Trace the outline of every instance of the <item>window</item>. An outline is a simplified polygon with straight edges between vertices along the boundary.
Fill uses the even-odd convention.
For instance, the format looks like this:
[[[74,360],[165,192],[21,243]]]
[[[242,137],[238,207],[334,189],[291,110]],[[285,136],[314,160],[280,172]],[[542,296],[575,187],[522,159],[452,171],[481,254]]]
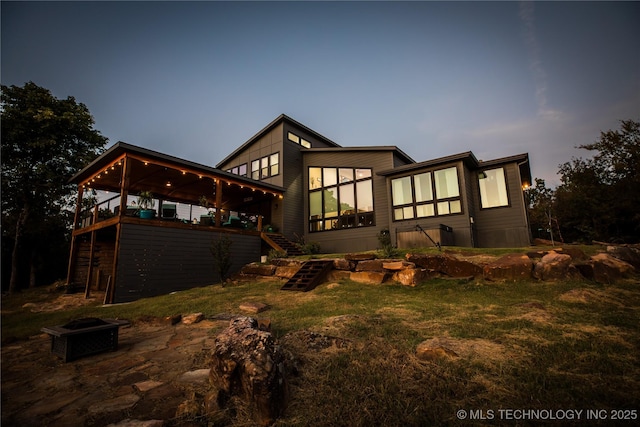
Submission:
[[[456,166],[432,172],[426,172],[391,180],[391,185],[394,220],[402,220],[460,213],[462,209]]]
[[[496,169],[488,170],[484,171],[479,174],[479,182],[481,205],[482,208],[491,208],[509,205],[504,168],[498,168]]]
[[[237,166],[227,170],[227,172],[228,172],[245,177],[247,176],[247,165],[246,163],[239,166]]]
[[[311,148],[311,143],[308,141],[291,132],[288,132],[287,135],[288,140],[295,143],[300,145],[306,148]]]
[[[251,178],[256,180],[268,178],[279,174],[279,153],[275,153],[268,156],[262,157],[261,159],[252,161],[251,164]],[[246,164],[245,167],[246,170]]]
[[[251,164],[251,178],[255,180],[259,180],[260,178],[260,160],[253,160]]]
[[[309,167],[309,231],[312,232],[374,225],[372,174],[370,169],[339,168],[331,167]]]

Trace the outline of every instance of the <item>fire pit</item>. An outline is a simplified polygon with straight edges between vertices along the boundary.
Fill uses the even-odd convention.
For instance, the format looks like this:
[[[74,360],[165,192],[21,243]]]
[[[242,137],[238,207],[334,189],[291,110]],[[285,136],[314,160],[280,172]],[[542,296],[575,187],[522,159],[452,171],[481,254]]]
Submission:
[[[89,318],[84,318],[72,321],[64,325],[42,328],[41,331],[51,335],[51,352],[60,357],[67,362],[86,356],[107,351],[113,351],[117,350],[118,342],[118,332],[120,326],[124,326],[130,323],[124,320]]]

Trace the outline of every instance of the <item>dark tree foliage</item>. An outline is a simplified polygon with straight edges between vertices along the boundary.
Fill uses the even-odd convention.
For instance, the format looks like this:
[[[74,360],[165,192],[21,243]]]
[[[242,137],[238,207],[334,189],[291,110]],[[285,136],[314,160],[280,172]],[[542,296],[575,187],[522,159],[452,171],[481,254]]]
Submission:
[[[57,99],[46,89],[29,81],[22,87],[1,85],[2,191],[3,287],[8,276],[10,292],[37,283],[39,274],[49,272],[43,279],[49,280],[53,274],[63,278],[67,266],[69,229],[72,219],[70,208],[75,200],[71,197],[76,189],[67,182],[72,176],[102,152],[107,139],[93,128],[94,120],[86,106],[73,98]],[[11,256],[4,253],[11,246]],[[4,262],[10,259],[10,266]]]
[[[542,216],[541,212],[545,210],[548,229],[549,215],[558,224],[564,238],[571,242],[590,242],[594,240],[618,243],[640,243],[640,122],[629,120],[622,120],[620,130],[611,130],[601,133],[600,138],[594,143],[578,146],[595,153],[591,159],[574,158],[569,162],[560,165],[561,185],[554,191],[539,188],[532,192],[529,211],[533,235],[539,230]]]

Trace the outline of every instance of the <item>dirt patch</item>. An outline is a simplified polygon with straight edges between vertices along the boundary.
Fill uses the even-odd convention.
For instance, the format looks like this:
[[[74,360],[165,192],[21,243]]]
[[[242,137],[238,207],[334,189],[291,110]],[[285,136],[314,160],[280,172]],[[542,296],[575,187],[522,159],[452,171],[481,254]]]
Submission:
[[[558,297],[558,299],[565,302],[586,304],[597,303],[603,303],[615,305],[621,307],[625,307],[626,305],[623,300],[604,291],[585,288],[581,288],[577,289],[573,289],[564,293]]]
[[[452,351],[462,358],[469,359],[475,359],[482,362],[488,361],[493,362],[502,362],[513,358],[515,356],[503,346],[497,343],[483,339],[463,339],[448,337],[438,337],[424,341],[425,345],[433,348],[442,347]]]
[[[24,304],[22,307],[28,309],[32,312],[50,312],[66,310],[91,304],[100,303],[104,302],[104,292],[92,292],[89,298],[85,298],[84,293],[62,294],[52,301],[46,302],[32,302]]]

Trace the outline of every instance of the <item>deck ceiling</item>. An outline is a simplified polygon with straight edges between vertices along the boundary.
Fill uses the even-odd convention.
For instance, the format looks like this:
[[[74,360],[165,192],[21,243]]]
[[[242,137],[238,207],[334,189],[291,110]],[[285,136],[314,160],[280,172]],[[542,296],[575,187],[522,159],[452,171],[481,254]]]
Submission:
[[[282,193],[259,183],[241,177],[227,176],[229,174],[217,174],[155,159],[136,156],[127,156],[126,160],[129,164],[129,171],[126,188],[129,194],[134,196],[143,191],[150,191],[156,198],[185,203],[198,203],[204,195],[211,206],[215,206],[217,190],[222,192],[220,208],[233,209],[247,205],[282,197]],[[88,188],[118,193],[121,191],[122,169],[125,163],[125,156],[97,167],[94,175],[78,185]]]

